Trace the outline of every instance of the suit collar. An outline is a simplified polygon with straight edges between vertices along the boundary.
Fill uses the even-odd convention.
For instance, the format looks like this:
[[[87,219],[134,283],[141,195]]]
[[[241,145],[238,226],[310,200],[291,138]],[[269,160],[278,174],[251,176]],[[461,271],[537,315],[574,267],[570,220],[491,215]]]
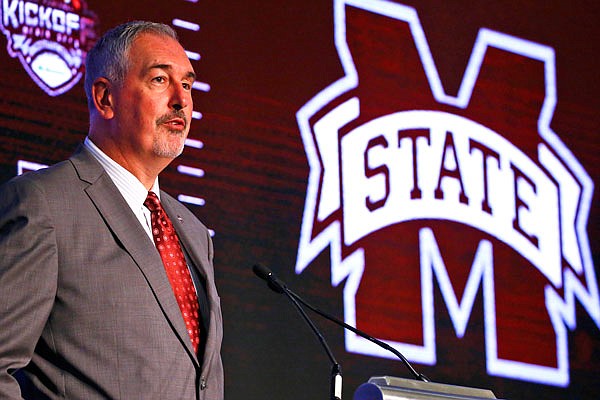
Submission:
[[[105,172],[101,165],[83,145],[79,145],[75,152],[69,160],[73,165],[78,175],[79,179],[90,184],[92,184],[98,180]]]

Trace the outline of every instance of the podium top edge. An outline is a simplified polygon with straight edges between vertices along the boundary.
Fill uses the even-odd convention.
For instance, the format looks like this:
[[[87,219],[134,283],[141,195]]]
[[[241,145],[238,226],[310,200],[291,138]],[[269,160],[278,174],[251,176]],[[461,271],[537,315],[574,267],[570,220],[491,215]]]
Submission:
[[[389,376],[377,376],[375,377],[371,377],[368,382],[380,386],[385,386],[391,388],[400,388],[416,390],[424,390],[439,393],[485,399],[497,399],[491,390],[485,389],[467,387],[433,382],[424,382],[416,380]]]

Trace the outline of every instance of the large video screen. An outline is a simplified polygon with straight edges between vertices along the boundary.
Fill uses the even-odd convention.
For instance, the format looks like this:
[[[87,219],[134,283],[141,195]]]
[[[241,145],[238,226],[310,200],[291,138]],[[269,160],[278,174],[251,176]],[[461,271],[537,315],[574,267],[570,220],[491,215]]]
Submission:
[[[253,264],[263,263],[310,304],[394,347],[434,382],[490,389],[500,399],[595,399],[600,390],[600,295],[597,288],[600,259],[600,154],[599,5],[591,2],[503,1],[496,2],[385,0],[254,1],[198,0],[108,2],[96,0],[1,0],[0,70],[0,181],[68,159],[87,134],[88,116],[83,83],[85,53],[104,31],[122,22],[137,19],[167,23],[176,30],[198,77],[193,87],[194,109],[191,131],[183,153],[160,176],[160,187],[181,200],[211,229],[215,248],[215,271],[224,314],[224,358],[227,399],[318,399],[329,395],[330,363],[320,344],[285,296],[273,292],[251,272]],[[413,377],[396,355],[311,313],[342,368],[344,399],[372,376]]]

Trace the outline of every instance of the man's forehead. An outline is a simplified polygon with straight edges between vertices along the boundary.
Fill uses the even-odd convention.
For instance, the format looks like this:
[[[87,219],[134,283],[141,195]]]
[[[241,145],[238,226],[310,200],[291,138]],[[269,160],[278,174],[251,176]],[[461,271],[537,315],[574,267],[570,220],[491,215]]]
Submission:
[[[187,77],[194,78],[195,74],[188,57],[180,43],[169,36],[151,33],[143,33],[138,36],[132,44],[129,52],[132,57],[134,62],[137,60],[144,72],[148,72],[152,70],[159,69],[170,71],[181,70],[183,75]]]

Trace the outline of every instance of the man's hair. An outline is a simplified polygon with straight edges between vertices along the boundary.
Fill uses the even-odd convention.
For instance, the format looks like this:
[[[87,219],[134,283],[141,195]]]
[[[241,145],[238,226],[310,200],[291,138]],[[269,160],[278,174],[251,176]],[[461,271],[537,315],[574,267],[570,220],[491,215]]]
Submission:
[[[100,77],[104,77],[110,81],[115,83],[119,83],[123,81],[130,65],[129,60],[128,53],[131,46],[134,41],[140,34],[147,33],[169,37],[178,40],[177,35],[171,27],[165,24],[145,21],[131,21],[115,27],[105,33],[96,43],[87,55],[85,66],[85,76],[84,87],[90,109],[93,109],[92,92],[92,87],[95,80]]]

